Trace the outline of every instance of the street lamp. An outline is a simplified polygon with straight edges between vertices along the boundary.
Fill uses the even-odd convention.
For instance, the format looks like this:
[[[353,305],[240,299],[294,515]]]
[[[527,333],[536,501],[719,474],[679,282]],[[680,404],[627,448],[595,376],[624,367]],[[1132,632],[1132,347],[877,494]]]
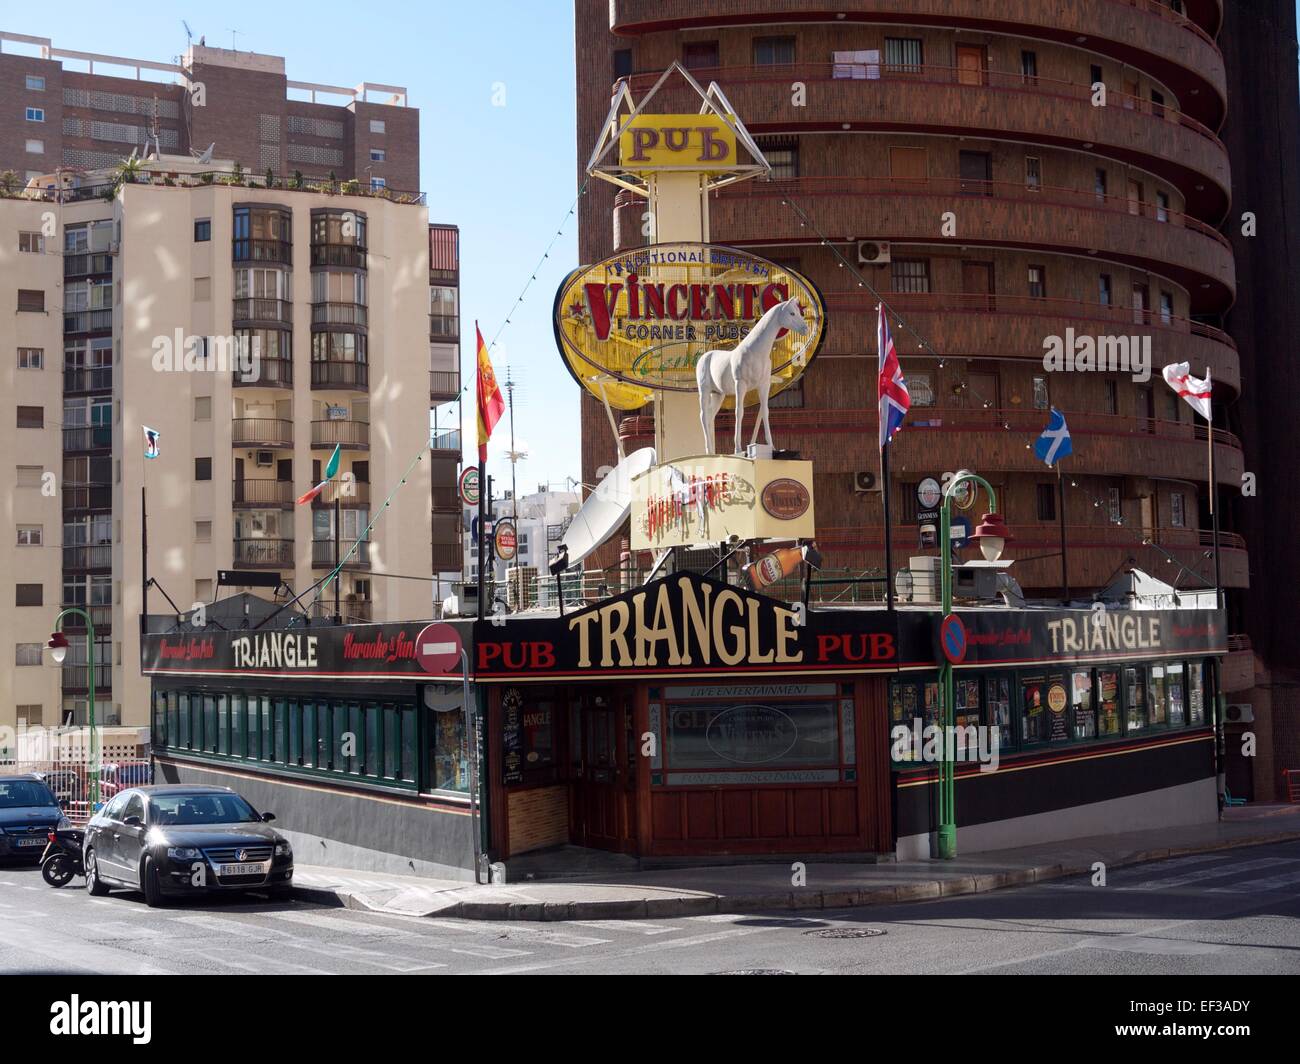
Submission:
[[[99,763],[96,739],[95,704],[95,634],[93,621],[88,611],[77,607],[66,607],[57,615],[52,633],[46,645],[53,665],[61,666],[66,658],[69,646],[68,639],[60,627],[67,616],[72,615],[85,619],[87,631],[89,733],[90,743],[89,785],[90,811],[93,816],[99,800]]]
[[[941,576],[942,616],[947,619],[953,609],[951,519],[951,504],[960,487],[967,482],[973,482],[985,488],[989,501],[989,510],[971,538],[977,541],[987,563],[998,561],[1007,541],[1012,538],[1001,515],[997,511],[996,493],[988,482],[973,472],[962,470],[949,480],[944,489],[940,518]],[[940,859],[956,858],[954,691],[953,663],[945,656],[941,664],[940,701],[940,721],[944,752],[939,775],[939,822],[937,840]]]

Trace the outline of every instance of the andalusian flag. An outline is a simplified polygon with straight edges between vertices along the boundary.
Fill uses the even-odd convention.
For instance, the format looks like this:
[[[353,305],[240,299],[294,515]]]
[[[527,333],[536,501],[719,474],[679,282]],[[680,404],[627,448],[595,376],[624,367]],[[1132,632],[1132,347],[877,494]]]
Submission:
[[[494,374],[487,347],[476,322],[477,348],[477,410],[479,462],[486,462],[487,446],[492,431],[505,410],[505,401]]]
[[[336,444],[333,452],[326,465],[324,472],[324,479],[318,484],[296,500],[298,505],[306,504],[317,498],[329,482],[337,474],[340,462],[340,445]]]

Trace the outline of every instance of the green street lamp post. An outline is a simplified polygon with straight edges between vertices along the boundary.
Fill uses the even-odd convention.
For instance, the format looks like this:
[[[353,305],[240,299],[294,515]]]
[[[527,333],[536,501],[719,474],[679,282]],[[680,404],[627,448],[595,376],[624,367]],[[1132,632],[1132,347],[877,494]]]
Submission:
[[[987,561],[997,561],[1009,536],[997,511],[996,493],[991,485],[977,474],[963,470],[950,479],[944,488],[940,519],[941,576],[942,617],[948,617],[953,609],[951,518],[951,503],[960,486],[969,482],[977,483],[985,489],[989,500],[989,512],[972,538],[977,539]],[[941,664],[940,699],[940,725],[942,730],[943,752],[939,776],[939,822],[937,838],[940,859],[954,859],[956,854],[955,769],[955,706],[953,664],[945,658]]]
[[[53,664],[61,667],[66,656],[69,645],[67,638],[61,629],[64,618],[71,615],[79,616],[85,620],[87,631],[89,733],[90,743],[89,785],[90,811],[92,816],[99,801],[99,761],[97,743],[95,708],[95,632],[92,618],[87,611],[78,607],[66,607],[56,617],[54,630],[47,644]]]

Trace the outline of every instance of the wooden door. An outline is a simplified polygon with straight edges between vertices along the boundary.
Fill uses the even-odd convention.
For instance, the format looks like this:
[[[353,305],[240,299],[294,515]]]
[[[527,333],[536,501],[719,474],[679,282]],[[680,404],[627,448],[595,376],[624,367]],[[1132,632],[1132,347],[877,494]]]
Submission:
[[[1143,185],[1138,181],[1130,179],[1128,183],[1128,212],[1134,216],[1139,216],[1143,213],[1144,193]]]
[[[628,705],[624,698],[616,694],[605,697],[583,695],[579,715],[581,734],[577,748],[581,759],[575,770],[576,801],[575,842],[581,845],[613,850],[624,850],[629,839],[628,809],[632,785],[627,767],[629,760],[627,754]]]
[[[997,372],[981,371],[971,371],[968,375],[968,384],[966,395],[968,407],[979,409],[988,404],[989,409],[997,410],[1001,409],[999,378]]]
[[[1150,304],[1149,289],[1147,285],[1134,283],[1132,287],[1133,324],[1149,324],[1149,310]]]
[[[962,261],[962,291],[969,297],[965,302],[974,309],[992,311],[995,307],[993,262]]]
[[[968,85],[982,85],[986,83],[987,63],[985,49],[981,46],[957,45],[956,50],[956,64],[957,80],[959,84]]]

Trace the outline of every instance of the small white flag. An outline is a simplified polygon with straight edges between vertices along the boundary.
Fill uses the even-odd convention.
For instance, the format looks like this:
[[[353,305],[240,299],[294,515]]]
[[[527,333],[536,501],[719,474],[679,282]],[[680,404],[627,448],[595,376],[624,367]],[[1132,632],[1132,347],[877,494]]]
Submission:
[[[148,459],[153,459],[159,457],[159,442],[160,434],[158,431],[147,426],[142,426],[145,443],[145,447],[144,456]]]
[[[1163,376],[1171,388],[1208,421],[1212,421],[1212,410],[1211,406],[1212,386],[1208,366],[1206,378],[1199,379],[1191,375],[1189,362],[1167,365],[1163,369]]]

